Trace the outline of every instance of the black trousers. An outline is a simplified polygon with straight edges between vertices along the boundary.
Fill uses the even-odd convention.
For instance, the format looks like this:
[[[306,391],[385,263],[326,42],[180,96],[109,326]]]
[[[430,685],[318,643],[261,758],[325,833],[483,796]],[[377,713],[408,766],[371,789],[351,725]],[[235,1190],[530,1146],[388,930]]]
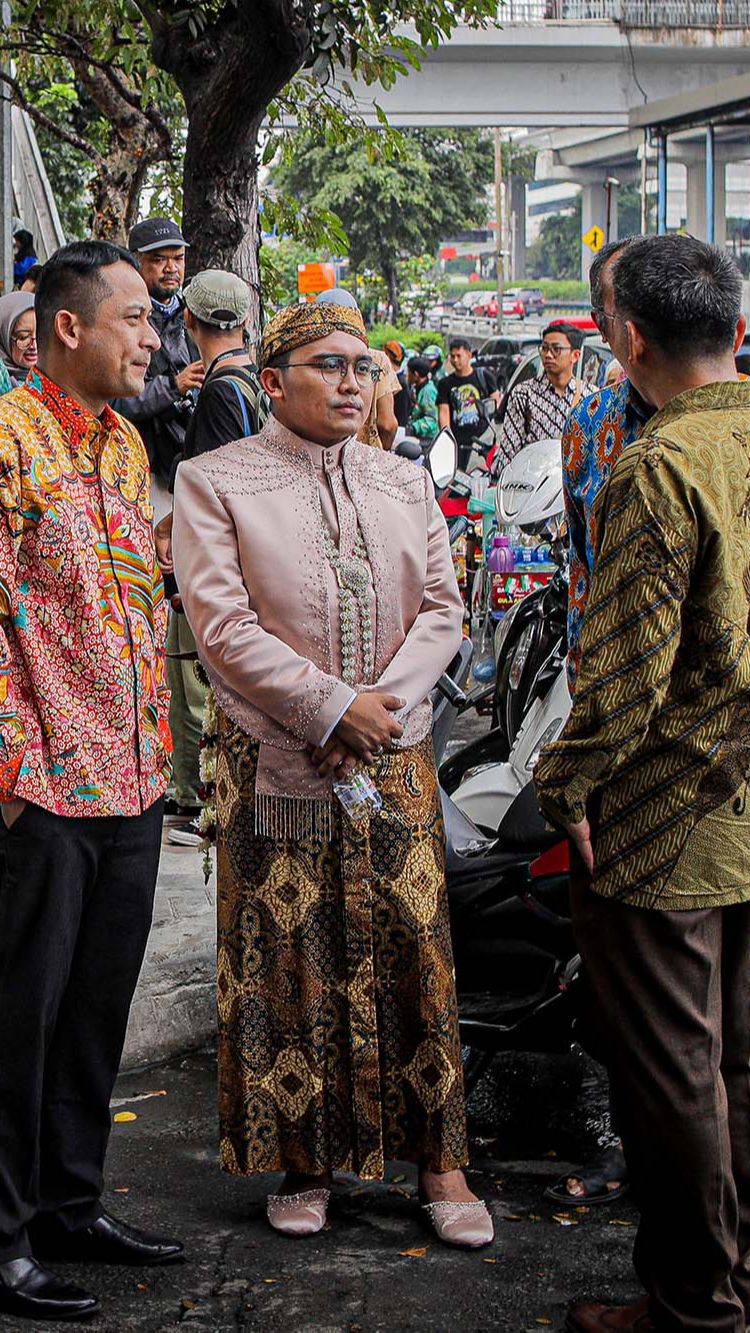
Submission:
[[[715,1333],[744,1333],[750,1305],[750,904],[696,911],[645,910],[595,895],[587,886],[581,867],[573,879],[574,926],[607,1043],[607,1064],[616,1101],[628,1171],[642,1213],[633,1255],[636,1271],[650,1297],[653,1317],[658,1330],[711,1330]]]
[[[66,818],[28,804],[14,825],[0,839],[0,1262],[33,1253],[26,1228],[34,1217],[53,1219],[70,1230],[88,1225],[100,1215],[103,1168],[110,1127],[109,1103],[121,1056],[129,1012],[150,929],[161,840],[163,801],[159,800],[143,814],[131,817]]]

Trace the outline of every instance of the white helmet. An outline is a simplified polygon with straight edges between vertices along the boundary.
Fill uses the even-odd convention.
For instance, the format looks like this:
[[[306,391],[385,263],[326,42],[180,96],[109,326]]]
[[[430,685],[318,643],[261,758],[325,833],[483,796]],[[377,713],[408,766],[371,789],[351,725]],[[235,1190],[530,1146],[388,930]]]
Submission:
[[[544,524],[561,516],[564,510],[562,486],[562,464],[561,439],[538,440],[526,446],[503,468],[497,483],[495,497],[497,518],[503,525],[532,526]]]

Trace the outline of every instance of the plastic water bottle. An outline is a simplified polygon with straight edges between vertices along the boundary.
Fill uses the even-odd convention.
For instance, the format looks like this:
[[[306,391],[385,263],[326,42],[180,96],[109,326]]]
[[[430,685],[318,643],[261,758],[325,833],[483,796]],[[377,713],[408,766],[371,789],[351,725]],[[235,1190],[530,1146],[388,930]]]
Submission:
[[[492,548],[488,556],[487,567],[494,573],[506,573],[512,571],[514,567],[514,554],[511,548],[510,536],[504,534],[494,537]]]

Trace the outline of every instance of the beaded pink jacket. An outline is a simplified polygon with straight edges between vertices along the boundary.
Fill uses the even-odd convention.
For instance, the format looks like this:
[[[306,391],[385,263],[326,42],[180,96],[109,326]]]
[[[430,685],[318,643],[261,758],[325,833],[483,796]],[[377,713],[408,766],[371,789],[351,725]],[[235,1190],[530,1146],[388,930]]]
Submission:
[[[306,746],[320,743],[352,698],[351,688],[341,680],[338,585],[324,548],[324,523],[342,543],[360,528],[373,580],[374,678],[355,683],[357,689],[379,689],[404,698],[402,745],[415,744],[431,726],[430,691],[461,643],[463,610],[452,564],[445,521],[436,504],[430,475],[409,461],[350,439],[330,450],[303,440],[271,418],[257,437],[235,442],[179,466],[175,488],[173,549],[176,576],[199,651],[222,709],[265,747],[285,752],[283,780],[278,765],[272,786],[284,795],[309,796],[320,780],[311,778]],[[298,765],[290,752],[302,752]]]

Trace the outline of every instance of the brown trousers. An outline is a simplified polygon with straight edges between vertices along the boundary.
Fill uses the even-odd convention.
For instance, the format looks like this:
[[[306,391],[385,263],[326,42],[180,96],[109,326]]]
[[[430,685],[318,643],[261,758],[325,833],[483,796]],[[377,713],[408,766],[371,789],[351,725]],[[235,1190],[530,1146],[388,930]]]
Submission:
[[[712,1330],[716,1333],[744,1333],[750,1310],[750,903],[708,910],[672,912],[641,909],[592,893],[581,870],[573,875],[573,914],[578,946],[587,967],[619,1116],[628,1171],[641,1214],[634,1250],[634,1266],[650,1298],[654,1320],[659,1330]]]

